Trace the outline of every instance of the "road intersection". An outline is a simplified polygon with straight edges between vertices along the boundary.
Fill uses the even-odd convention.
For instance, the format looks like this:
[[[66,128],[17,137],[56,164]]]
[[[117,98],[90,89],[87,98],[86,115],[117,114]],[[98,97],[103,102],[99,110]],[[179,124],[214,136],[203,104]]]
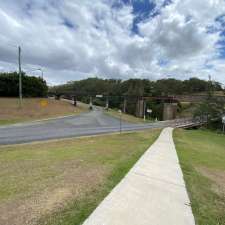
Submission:
[[[16,144],[56,139],[74,137],[94,135],[108,133],[119,132],[120,128],[120,120],[105,114],[101,108],[95,108],[94,110],[86,113],[83,113],[77,116],[71,116],[53,119],[41,121],[11,125],[0,128],[0,145]],[[172,122],[165,122],[145,123],[135,124],[122,121],[122,131],[131,131],[136,130],[158,128],[162,128],[172,124]]]

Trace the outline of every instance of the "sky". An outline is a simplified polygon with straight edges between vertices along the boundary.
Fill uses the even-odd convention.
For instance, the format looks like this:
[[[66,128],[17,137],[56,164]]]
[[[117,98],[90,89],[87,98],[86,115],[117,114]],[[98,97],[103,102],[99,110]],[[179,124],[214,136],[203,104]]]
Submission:
[[[22,49],[22,69],[28,73],[39,76],[41,71],[31,71],[41,67],[44,72],[44,77],[50,85],[60,84],[68,81],[84,79],[90,77],[125,79],[134,78],[145,78],[153,80],[165,78],[187,79],[192,76],[207,80],[210,74],[213,79],[225,84],[225,0],[90,0],[0,0],[0,72],[18,70],[18,57],[17,46],[20,45]]]

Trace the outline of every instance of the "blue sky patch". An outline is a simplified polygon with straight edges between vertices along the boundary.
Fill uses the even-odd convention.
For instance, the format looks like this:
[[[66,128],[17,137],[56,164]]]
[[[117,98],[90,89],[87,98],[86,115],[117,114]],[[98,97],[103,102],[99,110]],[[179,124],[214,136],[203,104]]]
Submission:
[[[217,44],[219,52],[219,58],[225,59],[225,38],[224,40],[220,40]]]
[[[159,59],[158,61],[158,65],[162,67],[164,67],[168,65],[169,64],[169,60],[165,59]]]
[[[72,29],[76,28],[75,27],[73,23],[68,20],[69,19],[64,18],[63,21],[63,25],[64,25],[69,28]]]
[[[135,16],[133,23],[132,30],[132,31],[134,34],[138,34],[139,33],[138,26],[139,23],[148,19],[152,17],[154,17],[160,14],[160,9],[157,9],[154,1],[146,0],[122,0],[120,1],[116,1],[116,3],[114,3],[113,7],[121,7],[124,5],[132,5],[133,9],[133,13]],[[161,7],[165,7],[173,2],[172,0],[165,0],[162,5]]]
[[[210,69],[210,70],[214,68],[215,67],[211,64],[205,64],[203,67],[203,69]]]
[[[132,30],[134,33],[138,33],[138,23],[145,20],[150,17],[151,14],[154,10],[156,6],[153,2],[151,2],[148,0],[144,0],[140,1],[136,0],[137,1],[133,1],[133,13],[135,16],[135,18],[133,22],[133,26]]]

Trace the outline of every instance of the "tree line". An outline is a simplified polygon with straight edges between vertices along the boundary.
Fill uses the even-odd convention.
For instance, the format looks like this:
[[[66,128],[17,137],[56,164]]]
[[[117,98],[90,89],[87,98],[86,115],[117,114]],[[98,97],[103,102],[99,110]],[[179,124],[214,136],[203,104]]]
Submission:
[[[52,87],[50,89],[51,92],[73,92],[81,95],[84,94],[88,94],[93,95],[97,94],[110,95],[123,95],[146,96],[150,96],[148,95],[157,96],[179,95],[182,94],[200,94],[207,91],[209,87],[209,81],[202,80],[194,77],[183,81],[172,78],[168,79],[161,79],[156,81],[152,81],[147,79],[131,79],[123,81],[121,80],[111,79],[89,78],[84,80],[76,81],[71,81],[66,84]],[[215,92],[224,90],[219,82],[211,82],[210,84]]]
[[[136,111],[136,105],[138,96],[165,96],[187,94],[200,94],[209,90],[209,87],[215,91],[222,91],[223,89],[219,82],[211,82],[203,80],[196,78],[191,78],[185,81],[169,78],[171,79],[161,79],[156,81],[152,81],[147,79],[131,79],[123,81],[122,80],[112,79],[89,78],[84,80],[76,81],[71,81],[66,84],[52,87],[48,90],[52,93],[58,94],[63,93],[73,93],[77,95],[77,99],[83,102],[89,103],[89,96],[101,95],[110,96],[108,99],[110,108],[123,108],[123,96],[127,96],[127,106],[126,111],[127,113],[135,115]],[[163,104],[166,100],[163,102],[159,100],[151,100],[146,102],[146,107],[153,109],[152,117],[162,119]],[[106,97],[101,98],[93,98],[93,103],[97,105],[104,106],[106,103]],[[181,109],[181,105],[178,102],[179,109]]]
[[[23,96],[26,97],[46,97],[48,92],[48,87],[46,81],[40,77],[30,76],[26,75],[26,73],[22,72],[22,82]],[[9,73],[0,73],[0,96],[3,97],[17,97],[19,92],[19,74],[16,72],[13,72]]]

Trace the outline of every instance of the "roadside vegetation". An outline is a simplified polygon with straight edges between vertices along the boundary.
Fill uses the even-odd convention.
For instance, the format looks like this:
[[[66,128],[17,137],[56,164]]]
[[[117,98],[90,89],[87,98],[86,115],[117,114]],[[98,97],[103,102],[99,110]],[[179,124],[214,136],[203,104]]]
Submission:
[[[171,101],[178,104],[178,117],[186,117],[193,116],[196,107],[190,103],[183,107],[183,103],[176,100],[172,100],[168,97],[179,95],[208,95],[209,88],[213,91],[214,95],[224,95],[225,91],[219,82],[202,80],[195,77],[183,81],[172,78],[164,79],[153,81],[146,79],[134,79],[124,80],[92,78],[76,81],[71,81],[65,84],[51,87],[48,87],[46,82],[43,78],[35,76],[30,76],[23,72],[22,74],[23,94],[24,97],[45,97],[48,95],[55,95],[59,97],[61,93],[76,93],[77,100],[84,103],[89,103],[91,95],[92,96],[93,104],[99,106],[105,107],[107,100],[109,104],[109,108],[114,109],[123,109],[124,100],[126,100],[126,110],[127,114],[134,116],[138,115],[137,110],[137,102],[139,97],[144,96],[154,96],[152,97],[160,96],[164,97],[164,100],[156,99],[149,99],[145,101],[146,107],[146,115],[147,113],[147,109],[152,109],[151,117],[159,120],[163,120],[163,111],[164,103],[171,103]],[[17,97],[19,90],[19,76],[17,72],[11,72],[9,73],[0,73],[0,97]],[[3,123],[7,124],[15,121],[6,119]],[[98,95],[103,97],[93,97]],[[0,101],[0,107],[2,106]]]
[[[222,91],[214,91],[213,94],[215,96],[225,96],[225,90],[220,90]],[[194,93],[197,95],[207,95],[208,94],[206,90],[205,92]]]
[[[180,105],[180,106],[177,117],[182,118],[189,117],[193,117],[198,106],[198,103],[185,102],[181,102]]]
[[[136,132],[108,135],[75,139],[71,139],[21,145],[1,146],[0,149],[0,224],[9,225],[15,224],[20,225],[28,224],[67,225],[76,225],[81,224],[111,190],[125,175],[134,164],[150,145],[155,141],[159,134],[160,130],[148,130]]]
[[[72,115],[87,111],[88,110],[88,106],[82,103],[78,103],[78,107],[74,107],[71,103],[59,101],[53,99],[39,98],[24,98],[22,108],[19,107],[19,102],[18,98],[0,98],[0,125],[6,125],[21,122],[50,118],[61,116]]]
[[[225,135],[210,131],[204,130],[185,130],[177,129],[174,133],[175,142],[180,162],[191,201],[192,208],[196,221],[198,225],[225,225],[225,151]]]

